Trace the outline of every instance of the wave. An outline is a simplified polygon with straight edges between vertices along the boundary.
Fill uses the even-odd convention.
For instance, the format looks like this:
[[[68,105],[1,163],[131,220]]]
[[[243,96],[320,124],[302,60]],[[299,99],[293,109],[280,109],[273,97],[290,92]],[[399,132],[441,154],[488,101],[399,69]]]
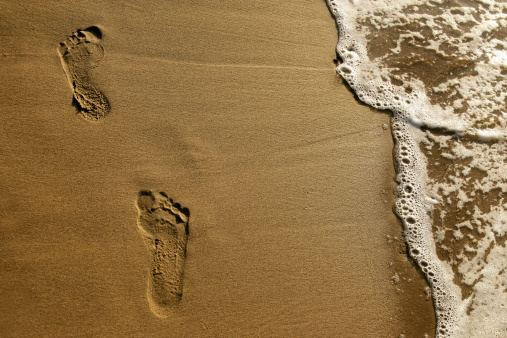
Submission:
[[[339,35],[337,50],[340,61],[337,71],[356,93],[359,99],[373,107],[393,111],[392,126],[397,167],[398,195],[395,211],[402,221],[411,256],[416,260],[432,287],[437,323],[436,335],[440,337],[503,336],[507,335],[507,180],[507,124],[506,113],[507,91],[507,2],[486,0],[434,1],[327,0],[328,7],[336,19]]]

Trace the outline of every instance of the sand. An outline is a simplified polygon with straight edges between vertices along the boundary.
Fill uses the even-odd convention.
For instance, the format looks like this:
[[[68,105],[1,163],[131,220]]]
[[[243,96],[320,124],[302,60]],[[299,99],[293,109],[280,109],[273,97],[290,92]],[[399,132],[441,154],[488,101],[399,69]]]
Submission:
[[[81,1],[26,1],[2,4],[0,15],[0,119],[1,207],[0,328],[1,336],[92,336],[347,336],[380,337],[432,335],[435,326],[431,299],[427,300],[426,283],[407,258],[401,236],[401,226],[392,211],[395,187],[389,114],[359,104],[333,69],[337,31],[324,1],[265,2],[220,1],[163,2],[148,5],[140,1],[117,2]],[[154,298],[149,296],[154,256],[140,222],[143,210],[135,207],[139,192],[164,193],[178,204],[178,211],[188,207],[186,254],[167,246],[161,251],[184,261],[181,297],[167,297],[163,317],[153,312]],[[93,65],[72,61],[74,70],[65,69],[60,44],[74,31],[96,26],[103,36],[84,34],[98,45],[91,54],[104,53]],[[169,230],[181,223],[161,216]],[[87,107],[86,102],[102,102],[101,108]],[[72,103],[75,90],[80,91],[82,100]],[[163,276],[181,273],[168,267]],[[181,240],[181,232],[163,238]]]

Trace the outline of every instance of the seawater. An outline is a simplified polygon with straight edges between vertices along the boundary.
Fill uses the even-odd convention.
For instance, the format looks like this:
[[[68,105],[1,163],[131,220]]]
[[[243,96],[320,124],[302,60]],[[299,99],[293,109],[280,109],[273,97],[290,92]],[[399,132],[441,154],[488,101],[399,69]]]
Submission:
[[[327,0],[328,7],[336,19],[339,35],[337,50],[340,61],[337,70],[362,101],[376,108],[389,110],[393,113],[392,124],[397,169],[398,195],[395,209],[403,223],[410,254],[417,262],[431,285],[437,320],[436,337],[507,337],[507,111],[507,1],[477,0],[432,1],[410,0]]]

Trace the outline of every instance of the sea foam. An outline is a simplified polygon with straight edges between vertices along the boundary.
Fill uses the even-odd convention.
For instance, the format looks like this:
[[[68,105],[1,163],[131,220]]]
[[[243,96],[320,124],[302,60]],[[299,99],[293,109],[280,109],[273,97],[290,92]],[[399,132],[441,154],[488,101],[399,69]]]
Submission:
[[[395,209],[403,224],[411,256],[417,261],[432,287],[437,321],[436,336],[441,337],[507,336],[507,197],[507,125],[506,112],[507,90],[507,4],[488,0],[465,1],[375,0],[327,0],[328,6],[336,19],[339,32],[337,52],[341,62],[336,69],[362,101],[378,109],[387,109],[393,112],[392,128],[397,166],[398,196]]]

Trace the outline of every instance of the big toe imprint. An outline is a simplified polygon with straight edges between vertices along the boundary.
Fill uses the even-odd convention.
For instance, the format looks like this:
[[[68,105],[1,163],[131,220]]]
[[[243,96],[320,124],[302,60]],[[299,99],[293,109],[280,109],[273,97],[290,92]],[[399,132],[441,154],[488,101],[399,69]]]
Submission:
[[[176,203],[163,192],[156,193],[146,190],[140,191],[137,198],[138,220],[138,225],[152,256],[152,261],[148,284],[148,299],[152,312],[160,317],[166,317],[173,312],[183,296],[183,278],[186,255],[186,247],[189,233],[188,222],[190,214],[188,208],[182,208],[180,204]]]
[[[92,82],[90,76],[90,70],[98,65],[100,61],[104,58],[104,49],[101,42],[102,36],[101,30],[97,26],[93,26],[86,29],[74,31],[65,41],[60,43],[57,50],[60,56],[61,62],[71,88],[73,92],[74,103],[77,108],[79,113],[85,118],[91,121],[97,121],[106,116],[110,111],[110,104],[105,96]]]

